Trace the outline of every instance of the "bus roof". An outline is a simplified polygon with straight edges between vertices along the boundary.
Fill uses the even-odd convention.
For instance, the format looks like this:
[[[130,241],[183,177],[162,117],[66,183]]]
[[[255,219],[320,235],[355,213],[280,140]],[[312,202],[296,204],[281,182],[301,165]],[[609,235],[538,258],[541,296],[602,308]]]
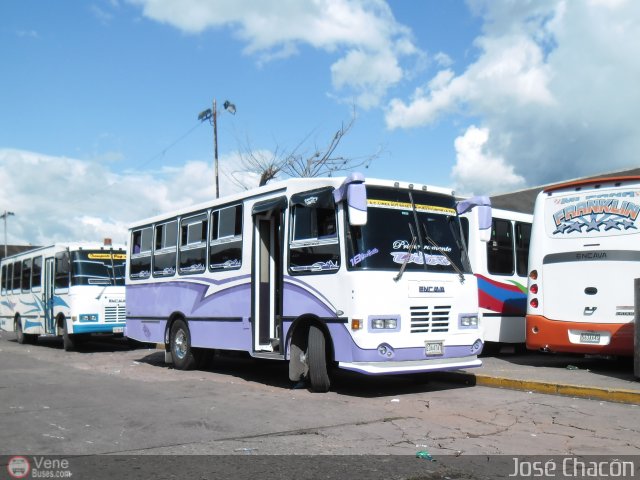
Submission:
[[[2,262],[24,257],[30,256],[39,252],[44,252],[49,250],[53,252],[59,252],[68,249],[72,251],[79,250],[109,250],[109,249],[126,251],[126,246],[123,244],[104,245],[104,243],[98,242],[63,242],[43,247],[37,247],[33,249],[23,251],[19,253],[2,258]]]
[[[602,177],[590,179],[572,181],[547,187],[543,191],[543,193],[548,193],[559,190],[564,189],[581,187],[595,184],[606,183],[613,183],[627,181],[640,181],[640,176],[618,176],[616,177]]]
[[[137,227],[154,223],[169,218],[217,206],[221,206],[238,202],[244,199],[266,195],[278,192],[296,193],[326,186],[339,187],[347,177],[336,177],[290,178],[259,187],[189,206],[174,210],[168,211],[152,217],[142,219],[129,225],[129,230]],[[454,190],[430,185],[425,185],[412,182],[370,178],[365,178],[364,184],[371,186],[378,186],[394,188],[411,188],[417,191],[423,191],[445,195],[454,195]]]

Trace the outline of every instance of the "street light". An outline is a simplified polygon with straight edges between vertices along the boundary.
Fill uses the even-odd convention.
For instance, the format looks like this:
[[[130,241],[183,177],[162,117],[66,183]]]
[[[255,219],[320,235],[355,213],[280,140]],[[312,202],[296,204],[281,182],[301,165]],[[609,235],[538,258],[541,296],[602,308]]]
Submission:
[[[10,216],[15,216],[14,212],[12,212],[5,210],[3,214],[1,215],[0,216],[4,221],[4,258],[8,257],[7,256],[7,217]]]
[[[214,144],[214,166],[215,174],[216,198],[219,198],[219,185],[218,162],[217,130],[217,105],[215,97],[213,103],[213,108],[204,110],[198,115],[198,119],[202,122],[209,120],[213,124]],[[227,100],[222,104],[225,110],[232,114],[236,114],[236,108],[234,104]]]

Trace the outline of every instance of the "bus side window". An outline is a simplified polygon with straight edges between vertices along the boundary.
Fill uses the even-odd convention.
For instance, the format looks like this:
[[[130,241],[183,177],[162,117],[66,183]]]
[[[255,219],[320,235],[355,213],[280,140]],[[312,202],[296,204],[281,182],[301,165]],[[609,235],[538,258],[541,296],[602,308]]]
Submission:
[[[42,272],[43,256],[34,257],[33,261],[32,272],[31,287],[33,292],[37,292],[41,290],[42,280]]]
[[[2,265],[0,282],[1,284],[1,290],[0,294],[4,296],[5,295],[7,294],[6,284],[7,282],[7,265]]]
[[[64,290],[69,288],[70,266],[70,260],[68,252],[58,252],[55,256],[55,278],[54,283],[56,292],[60,290]]]
[[[6,288],[7,294],[11,294],[12,292],[12,280],[13,264],[11,263],[7,265],[6,264],[7,269],[6,282]]]
[[[301,273],[325,273],[339,270],[340,265],[339,246],[336,224],[336,209],[311,206],[298,205],[293,206],[291,217],[291,233],[289,261],[289,267],[292,272]]]
[[[187,218],[181,220],[181,236],[179,259],[179,274],[189,274],[200,273],[205,270],[206,260],[207,224],[207,214],[201,214],[196,216]]]
[[[516,222],[516,258],[517,272],[519,276],[527,277],[528,272],[528,258],[530,242],[531,230],[532,225],[530,223]]]
[[[20,261],[18,261],[13,263],[13,292],[15,293],[19,293],[21,289],[21,265],[22,265]]]
[[[487,245],[487,260],[488,272],[492,274],[512,275],[514,272],[514,250],[512,224],[509,220],[498,219],[494,218],[492,222],[492,233],[491,238]]]
[[[151,258],[152,236],[152,227],[147,227],[132,232],[132,241],[131,243],[132,249],[130,253],[130,279],[144,279],[149,277],[151,273]]]
[[[153,275],[162,277],[173,276],[176,271],[177,247],[177,240],[178,224],[177,219],[155,227],[155,246],[153,258]]]
[[[22,263],[22,270],[21,289],[23,293],[31,291],[31,285],[32,259],[25,259]]]
[[[467,218],[463,217],[459,217],[460,219],[465,245],[467,245],[467,248],[471,248],[469,246],[469,221]]]
[[[242,264],[242,204],[217,210],[214,210],[211,214],[211,230],[210,245],[209,266],[210,270],[219,270],[236,268],[240,268]]]

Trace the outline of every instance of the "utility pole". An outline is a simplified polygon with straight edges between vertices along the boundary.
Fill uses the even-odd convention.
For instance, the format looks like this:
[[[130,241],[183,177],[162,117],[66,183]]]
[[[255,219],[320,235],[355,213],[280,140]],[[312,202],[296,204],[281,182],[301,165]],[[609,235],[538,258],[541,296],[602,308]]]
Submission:
[[[219,198],[219,183],[218,160],[218,153],[217,130],[217,105],[215,97],[213,103],[213,109],[212,113],[213,119],[214,144],[214,165],[215,175],[216,195],[216,199]]]
[[[4,258],[8,257],[7,256],[7,217],[10,216],[15,216],[14,212],[10,212],[6,210],[5,210],[3,214],[1,215],[0,216],[4,221]]]
[[[214,97],[212,106],[213,108],[202,111],[198,116],[198,120],[202,122],[209,120],[213,126],[214,160],[214,170],[216,190],[216,198],[219,198],[219,178],[218,155],[217,125],[217,103]],[[236,109],[234,104],[226,100],[223,105],[224,109],[230,113],[235,115]]]

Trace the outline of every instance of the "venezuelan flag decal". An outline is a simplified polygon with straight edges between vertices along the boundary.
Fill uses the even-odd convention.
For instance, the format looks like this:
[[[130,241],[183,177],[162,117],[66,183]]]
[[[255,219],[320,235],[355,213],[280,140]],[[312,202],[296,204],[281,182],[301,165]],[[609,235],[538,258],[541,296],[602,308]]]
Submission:
[[[506,283],[498,282],[476,273],[478,283],[479,297],[479,303],[480,307],[505,315],[522,316],[526,315],[526,309],[527,291],[525,286],[515,281],[510,280]]]

